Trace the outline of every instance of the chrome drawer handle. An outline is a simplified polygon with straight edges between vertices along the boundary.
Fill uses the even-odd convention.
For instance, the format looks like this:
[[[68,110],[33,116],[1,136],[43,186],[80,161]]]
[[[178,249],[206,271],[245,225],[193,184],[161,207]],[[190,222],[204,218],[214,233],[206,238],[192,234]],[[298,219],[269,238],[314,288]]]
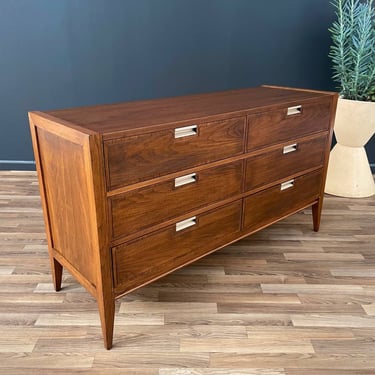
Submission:
[[[197,221],[196,220],[196,216],[190,218],[177,223],[176,224],[176,232],[179,231],[180,231],[189,227],[196,225]]]
[[[175,178],[175,185],[173,186],[177,187],[185,185],[192,183],[194,183],[198,180],[197,179],[196,173],[191,173],[193,174],[190,174]]]
[[[301,114],[302,110],[302,106],[301,105],[297,105],[297,106],[288,107],[287,112],[288,117],[290,115],[292,115]]]
[[[297,151],[297,143],[293,144],[292,144],[284,147],[283,150],[283,154],[286,154],[292,152]]]
[[[175,128],[174,137],[176,138],[180,138],[190,136],[197,135],[198,126],[196,125],[190,125],[192,126],[188,126],[179,128]]]
[[[290,180],[285,182],[280,185],[280,190],[285,190],[290,188],[294,186],[294,179],[292,179]]]

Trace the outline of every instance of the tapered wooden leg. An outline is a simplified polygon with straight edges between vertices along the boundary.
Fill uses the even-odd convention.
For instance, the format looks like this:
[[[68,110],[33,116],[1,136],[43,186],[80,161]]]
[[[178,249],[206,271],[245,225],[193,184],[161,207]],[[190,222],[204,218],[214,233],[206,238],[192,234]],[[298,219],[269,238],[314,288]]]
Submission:
[[[319,199],[319,201],[313,205],[312,206],[313,225],[313,228],[315,232],[318,232],[320,227],[321,214],[323,202],[323,199]]]
[[[62,279],[63,270],[63,266],[53,257],[51,257],[51,268],[53,281],[55,290],[58,291],[62,290],[61,289]]]
[[[101,295],[98,299],[98,304],[102,331],[104,343],[104,347],[108,350],[112,348],[113,338],[114,321],[115,311],[115,302],[114,298],[104,298]]]

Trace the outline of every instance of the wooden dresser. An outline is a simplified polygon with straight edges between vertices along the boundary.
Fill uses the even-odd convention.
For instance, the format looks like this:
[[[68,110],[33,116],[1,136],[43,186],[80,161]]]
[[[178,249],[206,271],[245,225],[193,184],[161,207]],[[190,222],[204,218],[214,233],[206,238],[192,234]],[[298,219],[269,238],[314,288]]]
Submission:
[[[110,349],[112,345],[115,307],[115,300],[128,293],[237,240],[307,207],[312,206],[314,231],[319,228],[324,186],[337,99],[336,93],[263,86],[262,87],[172,98],[123,103],[44,112],[30,112],[29,117],[34,150],[39,178],[55,290],[61,289],[63,266],[97,299],[101,321],[105,348]]]

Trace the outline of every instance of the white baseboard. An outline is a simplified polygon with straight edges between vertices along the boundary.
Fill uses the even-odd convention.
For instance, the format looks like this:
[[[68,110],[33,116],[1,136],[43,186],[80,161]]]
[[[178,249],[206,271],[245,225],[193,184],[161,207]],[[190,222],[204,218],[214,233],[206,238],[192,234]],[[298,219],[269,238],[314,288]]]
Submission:
[[[0,160],[0,164],[34,164],[35,166],[35,161],[30,160],[32,161],[15,160]]]
[[[35,161],[31,160],[0,160],[0,170],[35,170],[36,168]]]

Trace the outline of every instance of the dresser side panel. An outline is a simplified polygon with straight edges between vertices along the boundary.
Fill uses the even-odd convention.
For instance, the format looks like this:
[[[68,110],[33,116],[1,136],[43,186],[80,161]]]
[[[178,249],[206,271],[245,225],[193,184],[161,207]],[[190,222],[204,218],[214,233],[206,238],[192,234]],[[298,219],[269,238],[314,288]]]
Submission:
[[[89,141],[89,135],[83,134],[77,138],[77,134],[70,140],[65,134],[62,138],[54,131],[36,126],[36,133],[40,165],[40,173],[43,177],[45,196],[45,205],[49,221],[49,227],[52,247],[67,260],[67,265],[72,264],[81,275],[93,285],[96,285],[96,261],[97,257],[95,240],[96,224],[91,200],[92,194],[87,179],[87,152]]]

